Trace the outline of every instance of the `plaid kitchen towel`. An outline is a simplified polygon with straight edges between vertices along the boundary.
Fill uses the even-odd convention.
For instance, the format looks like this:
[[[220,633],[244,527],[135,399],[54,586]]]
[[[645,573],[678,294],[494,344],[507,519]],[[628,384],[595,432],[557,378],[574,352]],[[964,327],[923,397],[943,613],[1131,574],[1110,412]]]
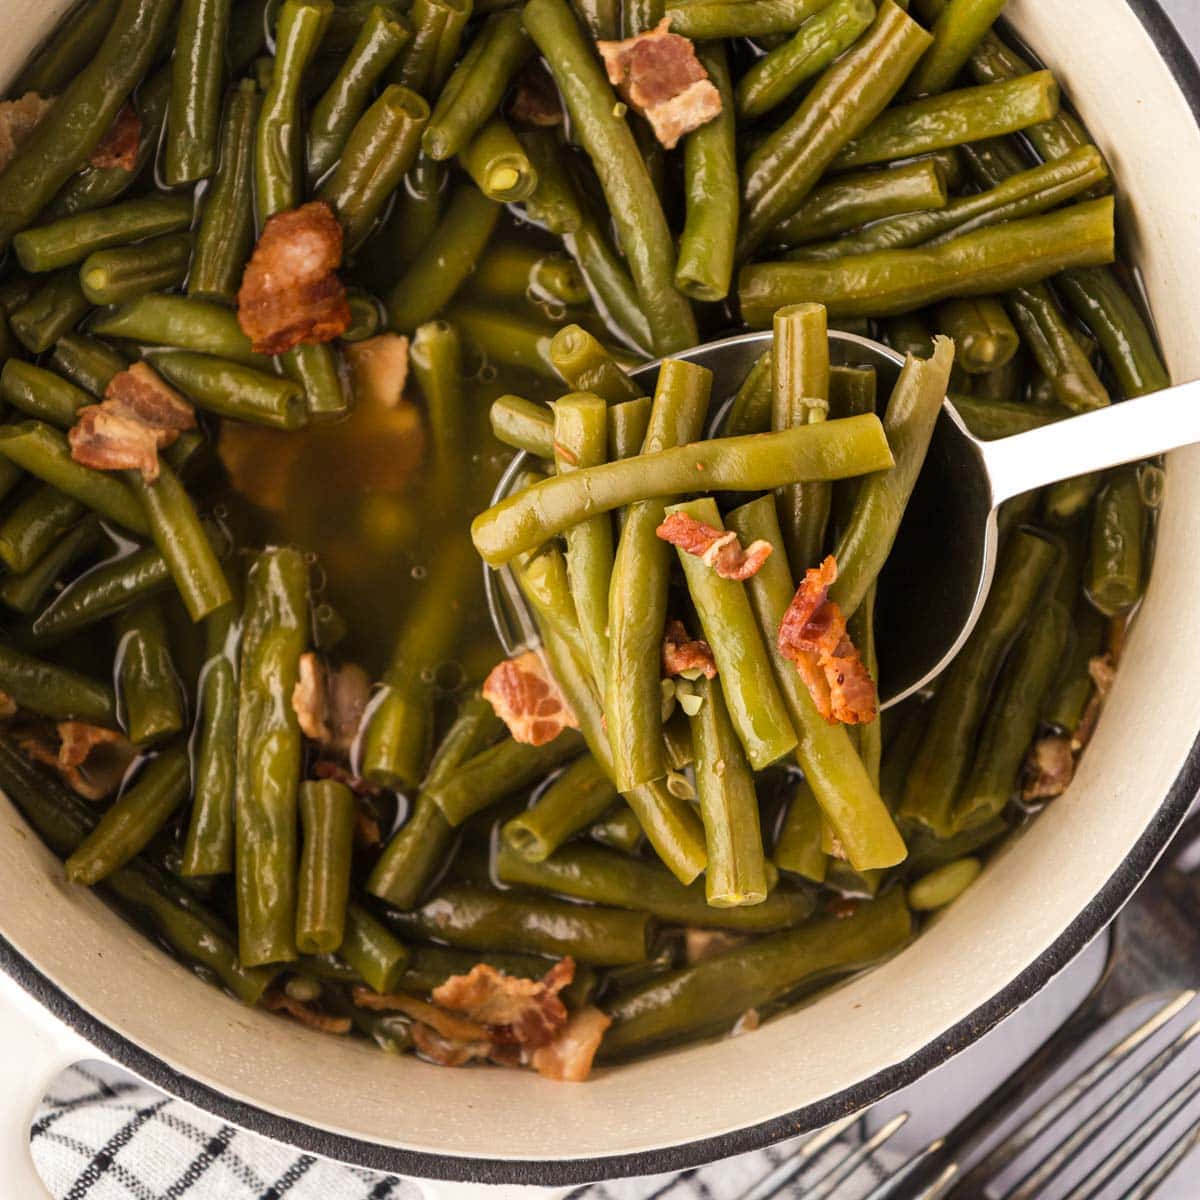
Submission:
[[[54,1200],[383,1200],[423,1200],[422,1193],[413,1181],[328,1162],[235,1128],[183,1102],[168,1097],[109,1064],[83,1063],[62,1072],[41,1104],[31,1130],[33,1159]],[[615,1181],[578,1188],[570,1200],[735,1200],[775,1169],[803,1143],[796,1141],[675,1175]],[[835,1166],[863,1139],[857,1124],[810,1162],[802,1175],[778,1193],[780,1197],[796,1196]],[[838,1200],[860,1200],[887,1174],[887,1164],[869,1157],[836,1191]]]

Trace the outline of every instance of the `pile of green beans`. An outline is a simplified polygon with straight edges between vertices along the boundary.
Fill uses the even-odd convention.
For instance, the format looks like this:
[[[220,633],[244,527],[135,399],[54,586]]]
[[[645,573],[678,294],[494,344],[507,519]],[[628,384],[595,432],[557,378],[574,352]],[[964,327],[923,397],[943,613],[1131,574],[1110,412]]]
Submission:
[[[411,1015],[356,1005],[356,988],[427,1002],[434,987],[481,964],[533,981],[566,955],[577,963],[566,1007],[600,1006],[611,1019],[600,1063],[730,1031],[750,1010],[766,1018],[812,988],[900,951],[921,919],[971,887],[995,842],[1029,814],[1019,802],[1031,745],[1053,735],[1079,750],[1148,578],[1164,472],[1153,462],[1068,481],[1005,507],[997,577],[978,628],[932,694],[855,725],[823,717],[812,664],[781,651],[779,629],[799,584],[831,554],[838,571],[829,593],[873,682],[888,668],[874,614],[889,603],[887,564],[947,396],[976,437],[1004,437],[1166,386],[1169,377],[1114,240],[1114,173],[1052,76],[1005,42],[1002,0],[185,0],[91,0],[70,12],[24,67],[7,97],[54,99],[0,176],[0,459],[0,785],[62,861],[71,884],[96,887],[175,955],[246,1004],[301,1005],[396,1053],[414,1050]],[[262,355],[243,326],[243,276],[267,221],[311,202],[327,205],[343,237],[319,297],[345,289],[351,323],[337,336]],[[651,31],[665,15],[717,92],[721,111],[666,150],[639,108],[612,86],[597,43]],[[74,457],[82,412],[115,397],[131,363],[148,366],[196,412],[195,428],[159,438],[157,473],[90,467]],[[561,700],[562,729],[535,745],[503,721],[490,601]],[[730,396],[679,352],[739,329],[773,329],[773,340]],[[747,579],[728,577],[656,532],[670,517],[771,552]],[[907,357],[889,394],[871,370],[831,355],[830,327],[877,337]],[[676,620],[711,653],[712,669],[668,670],[663,641]],[[693,952],[707,930],[730,944],[708,957]],[[630,370],[659,357],[653,384]]]

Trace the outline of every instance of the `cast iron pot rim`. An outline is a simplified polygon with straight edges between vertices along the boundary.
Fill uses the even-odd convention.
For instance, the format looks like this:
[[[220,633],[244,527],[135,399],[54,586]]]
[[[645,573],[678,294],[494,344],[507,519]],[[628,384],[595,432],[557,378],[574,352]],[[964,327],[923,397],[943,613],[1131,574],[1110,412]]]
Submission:
[[[349,1137],[276,1114],[226,1095],[185,1075],[104,1024],[69,997],[0,935],[0,967],[47,1009],[105,1055],[162,1090],[235,1125],[312,1154],[385,1173],[486,1184],[569,1187],[605,1179],[676,1172],[762,1148],[860,1111],[916,1080],[968,1047],[1038,992],[1100,934],[1131,896],[1166,848],[1200,790],[1200,739],[1198,735],[1176,780],[1141,838],[1102,888],[1054,943],[1030,966],[984,1004],[908,1058],[836,1094],[782,1116],[721,1135],[661,1149],[622,1155],[553,1160],[488,1159],[425,1153]],[[1126,0],[1146,29],[1200,124],[1200,68],[1158,0]]]

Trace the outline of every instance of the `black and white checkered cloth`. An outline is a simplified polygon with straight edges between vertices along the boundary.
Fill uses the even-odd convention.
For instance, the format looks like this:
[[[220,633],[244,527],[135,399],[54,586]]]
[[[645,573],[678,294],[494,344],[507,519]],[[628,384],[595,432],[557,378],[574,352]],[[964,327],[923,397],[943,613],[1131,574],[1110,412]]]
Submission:
[[[31,1131],[33,1159],[54,1200],[285,1200],[423,1200],[413,1181],[325,1161],[236,1128],[181,1101],[171,1099],[109,1064],[83,1063],[61,1073],[42,1102]],[[727,1160],[680,1174],[616,1181],[579,1188],[569,1200],[733,1200],[766,1175],[801,1143],[797,1142]],[[837,1190],[838,1200],[855,1200],[870,1191],[887,1168],[870,1160]],[[805,1182],[845,1155],[847,1145],[834,1143],[781,1197],[799,1196]],[[843,1136],[853,1145],[861,1140],[856,1127]]]

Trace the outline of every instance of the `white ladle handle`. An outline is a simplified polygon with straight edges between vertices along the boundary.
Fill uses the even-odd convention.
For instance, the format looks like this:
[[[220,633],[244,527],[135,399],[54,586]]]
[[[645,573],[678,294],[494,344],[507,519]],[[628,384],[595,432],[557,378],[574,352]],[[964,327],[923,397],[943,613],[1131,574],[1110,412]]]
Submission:
[[[40,1004],[6,973],[0,970],[0,1056],[6,1084],[0,1110],[0,1191],[5,1196],[34,1199],[50,1195],[36,1170],[31,1156],[30,1131],[34,1113],[54,1078],[67,1067],[79,1061],[103,1057],[94,1048]]]
[[[1073,417],[1034,430],[980,445],[996,505],[1029,491],[1084,474],[1140,460],[1200,442],[1200,382],[1193,382]]]

